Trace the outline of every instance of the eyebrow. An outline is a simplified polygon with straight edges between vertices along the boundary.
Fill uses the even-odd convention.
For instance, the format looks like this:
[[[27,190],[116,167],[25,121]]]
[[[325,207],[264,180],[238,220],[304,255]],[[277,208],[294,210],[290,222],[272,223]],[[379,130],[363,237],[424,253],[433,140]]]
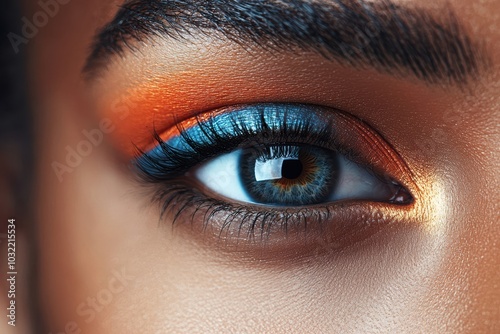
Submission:
[[[481,70],[489,66],[489,60],[483,44],[471,38],[450,8],[446,7],[436,13],[420,8],[407,7],[385,0],[372,2],[357,0],[333,0],[327,1],[305,0],[274,1],[264,0],[217,0],[209,1],[187,0],[131,0],[122,6],[112,21],[99,31],[95,38],[84,71],[90,78],[108,65],[111,57],[123,55],[126,49],[134,51],[139,49],[136,42],[143,42],[156,37],[169,38],[173,40],[186,40],[187,36],[201,34],[228,40],[244,47],[258,46],[271,52],[314,51],[326,58],[356,68],[373,68],[377,71],[399,77],[413,76],[425,83],[463,86],[478,78]]]

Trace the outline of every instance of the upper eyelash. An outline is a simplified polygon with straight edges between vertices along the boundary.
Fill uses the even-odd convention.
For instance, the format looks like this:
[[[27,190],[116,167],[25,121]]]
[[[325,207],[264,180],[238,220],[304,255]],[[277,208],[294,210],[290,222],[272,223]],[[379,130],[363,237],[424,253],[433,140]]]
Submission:
[[[268,160],[298,155],[299,151],[299,146],[292,146],[288,145],[284,146],[278,145],[272,145],[270,146],[266,146],[261,149],[257,148],[256,155],[259,160]]]
[[[148,181],[158,182],[170,180],[183,175],[191,168],[198,164],[219,154],[228,152],[242,146],[257,149],[262,145],[279,143],[288,144],[294,141],[301,144],[306,144],[329,148],[345,155],[351,160],[355,161],[357,155],[355,151],[350,148],[344,147],[335,142],[335,127],[329,122],[323,123],[320,129],[312,116],[301,119],[284,119],[281,127],[275,128],[278,123],[271,124],[265,120],[265,105],[251,107],[258,111],[258,117],[252,120],[254,126],[248,126],[240,114],[233,112],[227,113],[231,121],[230,130],[222,128],[216,121],[217,115],[206,120],[196,117],[196,124],[191,128],[198,127],[205,137],[204,141],[199,141],[191,135],[189,129],[183,128],[181,124],[177,125],[179,133],[177,138],[184,141],[188,145],[182,149],[175,147],[162,139],[160,135],[155,131],[153,136],[157,144],[155,153],[138,151],[140,156],[135,160],[135,165],[138,169],[142,178]],[[246,111],[243,106],[241,112]]]

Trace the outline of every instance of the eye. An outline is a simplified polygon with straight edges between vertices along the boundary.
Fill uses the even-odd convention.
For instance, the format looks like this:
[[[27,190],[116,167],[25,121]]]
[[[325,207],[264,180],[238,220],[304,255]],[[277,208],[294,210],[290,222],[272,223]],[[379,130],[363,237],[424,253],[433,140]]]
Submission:
[[[350,199],[381,201],[392,201],[395,193],[394,184],[378,177],[367,169],[349,160],[341,154],[332,150],[310,145],[290,145],[284,144],[240,149],[222,155],[200,165],[193,173],[202,186],[206,187],[209,191],[233,200],[264,205],[285,206],[298,206],[311,205]]]
[[[171,222],[186,222],[193,228],[198,227],[200,232],[213,231],[217,239],[225,234],[228,243],[235,241],[234,245],[241,245],[240,239],[253,240],[256,235],[280,243],[290,242],[293,230],[297,236],[302,233],[319,240],[335,238],[335,244],[351,244],[355,238],[360,238],[376,232],[385,223],[405,218],[396,208],[412,204],[413,197],[402,181],[411,183],[410,174],[398,154],[369,126],[356,118],[331,108],[300,104],[256,104],[229,107],[206,113],[179,123],[176,127],[155,135],[156,147],[140,155],[133,163],[142,183],[152,186],[154,190],[153,200],[159,203],[162,217],[168,216]],[[297,240],[297,244],[304,245],[303,240]]]

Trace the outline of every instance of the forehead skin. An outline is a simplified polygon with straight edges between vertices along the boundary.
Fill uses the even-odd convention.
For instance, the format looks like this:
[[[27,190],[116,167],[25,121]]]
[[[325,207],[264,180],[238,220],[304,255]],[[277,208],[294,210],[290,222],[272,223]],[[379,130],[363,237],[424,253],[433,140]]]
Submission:
[[[75,147],[81,139],[82,130],[95,127],[96,118],[84,89],[81,73],[94,33],[113,17],[122,1],[76,0],[60,6],[60,11],[29,43],[29,67],[36,127],[38,248],[40,309],[49,331],[58,332],[75,325],[85,333],[203,332],[208,328],[216,332],[248,332],[477,333],[500,332],[500,247],[498,154],[500,90],[500,3],[495,0],[473,1],[399,0],[401,4],[416,5],[434,10],[450,5],[472,36],[478,36],[484,41],[492,60],[492,67],[471,92],[441,90],[373,73],[355,72],[329,64],[340,80],[334,87],[340,93],[334,98],[323,92],[312,96],[286,89],[252,90],[252,96],[238,96],[238,89],[216,84],[213,89],[225,92],[214,96],[254,101],[299,98],[303,100],[351,109],[379,129],[416,170],[417,182],[424,188],[429,209],[425,214],[436,218],[429,228],[402,229],[399,233],[380,232],[365,251],[336,255],[309,263],[290,265],[248,263],[243,266],[191,241],[188,236],[174,234],[169,228],[158,230],[158,213],[144,204],[148,200],[137,191],[113,158],[108,145],[100,145],[62,182],[58,182],[50,165],[54,161],[64,161],[67,145]],[[127,53],[124,60],[117,60],[104,77],[104,95],[133,86],[145,76],[146,64],[158,64],[152,71],[175,72],[177,67],[190,66],[190,50],[173,42],[168,46],[168,62],[146,47],[141,57]],[[228,52],[221,60],[240,62],[246,81],[252,82],[251,73],[263,75],[251,60],[238,58],[242,52]],[[112,290],[110,302],[92,309],[85,305]],[[25,1],[27,17],[40,9],[37,1]],[[115,278],[118,272],[125,271],[130,278],[118,284]],[[433,139],[432,149],[422,150],[420,142]],[[221,77],[229,77],[235,67],[221,69]],[[264,65],[273,63],[266,54],[259,55]],[[221,45],[228,50],[238,49],[233,45]],[[274,83],[287,85],[285,78]],[[328,85],[325,78],[317,87]],[[98,113],[97,120],[107,115]],[[193,63],[199,60],[193,53]]]

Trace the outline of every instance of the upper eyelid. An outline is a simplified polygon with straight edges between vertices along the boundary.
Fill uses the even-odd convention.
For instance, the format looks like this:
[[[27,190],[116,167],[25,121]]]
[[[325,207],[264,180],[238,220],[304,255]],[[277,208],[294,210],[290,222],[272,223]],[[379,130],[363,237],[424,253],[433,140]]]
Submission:
[[[411,170],[395,149],[390,146],[381,136],[367,124],[358,119],[339,110],[315,105],[289,104],[283,104],[263,103],[265,104],[245,105],[239,105],[223,108],[221,110],[208,112],[194,117],[199,121],[209,121],[224,115],[230,115],[236,111],[248,108],[263,108],[267,107],[282,108],[298,108],[302,107],[312,112],[311,107],[320,113],[324,113],[323,117],[335,119],[337,129],[344,130],[342,133],[332,133],[335,137],[336,145],[336,149],[346,149],[343,154],[351,155],[352,160],[374,170],[375,174],[382,175],[391,175],[391,178],[405,185],[412,192],[417,189],[413,177]],[[161,157],[163,149],[162,144],[166,145],[170,139],[163,140],[160,133],[156,139],[160,144],[156,147]],[[183,130],[182,125],[177,124],[174,129],[182,133]],[[147,153],[141,152],[139,159],[149,158]],[[194,127],[192,118],[185,122]],[[355,147],[360,151],[348,150]],[[196,163],[201,162],[198,157],[195,159]],[[173,138],[180,138],[178,134]],[[217,147],[216,152],[221,153]],[[353,153],[358,155],[352,157]]]

